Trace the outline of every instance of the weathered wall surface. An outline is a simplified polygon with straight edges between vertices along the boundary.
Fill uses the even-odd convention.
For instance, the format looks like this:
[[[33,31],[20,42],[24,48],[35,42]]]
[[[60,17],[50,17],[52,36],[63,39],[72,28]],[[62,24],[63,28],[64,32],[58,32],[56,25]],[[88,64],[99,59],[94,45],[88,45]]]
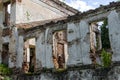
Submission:
[[[102,10],[98,10],[98,12],[86,13],[76,16],[78,17],[77,19],[62,21],[54,23],[50,23],[45,25],[39,26],[23,31],[23,33],[20,33],[18,29],[14,26],[11,27],[12,32],[9,36],[9,39],[6,37],[3,38],[4,42],[9,42],[9,67],[11,68],[15,67],[18,68],[22,68],[23,60],[24,40],[26,40],[34,37],[36,40],[36,63],[35,68],[39,70],[40,69],[41,70],[42,68],[46,69],[54,69],[53,56],[53,34],[57,31],[66,30],[67,32],[68,54],[68,58],[66,61],[67,67],[79,67],[84,65],[88,65],[92,64],[92,62],[90,58],[90,23],[95,21],[99,21],[107,18],[108,20],[109,35],[111,46],[113,52],[112,56],[112,60],[113,62],[120,61],[119,57],[120,55],[120,48],[119,50],[120,44],[120,26],[119,28],[120,22],[120,14],[119,9],[112,8],[107,10],[106,9]],[[120,73],[116,71],[118,69],[119,71],[119,67],[115,66],[117,67],[114,67],[110,70],[106,71],[107,69],[105,71],[105,75],[103,75],[104,71],[103,69],[97,70],[87,68],[83,70],[79,69],[72,70],[66,69],[68,70],[64,73],[56,73],[56,74],[52,72],[46,73],[48,72],[42,72],[41,75],[25,76],[25,75],[17,77],[19,78],[13,80],[102,80],[100,79],[107,80],[119,80],[119,75]],[[51,9],[47,9],[47,5],[46,5],[42,3],[38,3],[42,5],[37,4],[38,1],[34,2],[26,0],[25,2],[17,2],[17,4],[13,4],[11,9],[13,12],[11,16],[11,22],[15,23],[28,22],[40,20],[50,19],[56,17],[61,17],[62,13],[58,14],[56,10],[52,8],[52,10]],[[2,38],[0,38],[0,43],[1,41],[0,47],[0,51],[2,48]],[[0,32],[0,37],[2,37],[2,27],[0,26],[1,27]],[[32,8],[36,9],[33,14]],[[41,14],[41,12],[44,13],[49,13],[47,14]],[[55,11],[51,11],[53,10],[55,10]],[[33,5],[35,6],[30,6]]]
[[[119,43],[120,39],[120,30],[119,32],[120,28],[120,18],[118,13],[114,10],[113,12],[112,10],[108,17],[108,21],[109,31],[109,35],[112,49],[113,53],[113,55],[112,60],[115,61],[120,61],[119,54],[120,56],[120,48],[119,50],[120,46],[120,41]]]
[[[52,19],[63,17],[68,15],[64,14],[64,12],[62,12],[54,7],[53,8],[54,4],[53,6],[48,5],[43,2],[39,0],[22,0],[22,2],[21,3],[17,3],[16,6],[16,23],[26,23],[36,21],[42,21]]]
[[[90,58],[90,27],[89,23],[96,21],[103,20],[107,18],[108,18],[109,35],[111,44],[111,47],[113,51],[113,56],[112,58],[113,62],[118,61],[120,59],[115,56],[119,56],[119,37],[119,25],[120,21],[118,16],[119,16],[118,12],[114,11],[116,10],[112,10],[110,11],[104,13],[104,15],[101,11],[101,14],[96,12],[97,15],[89,14],[82,19],[78,21],[71,21],[66,24],[67,23],[60,23],[51,26],[47,26],[42,32],[40,32],[42,28],[37,28],[37,30],[33,29],[33,32],[32,30],[27,32],[25,36],[25,37],[29,38],[30,37],[36,37],[37,40],[36,45],[36,58],[37,68],[41,67],[40,66],[48,68],[54,68],[53,61],[52,62],[53,57],[52,53],[53,47],[53,34],[55,31],[66,30],[67,30],[67,34],[68,52],[68,58],[67,63],[66,61],[67,66],[74,66],[74,65],[78,66],[83,65],[87,65],[92,64],[92,62]],[[32,33],[31,35],[29,34]]]
[[[41,32],[37,31],[39,32],[36,37],[37,37],[36,40],[36,67],[39,68],[40,68],[41,65],[43,68],[53,68],[54,67],[52,53],[53,55],[53,46],[52,48],[53,44],[53,34],[55,31],[64,30],[66,29],[66,25],[56,25],[51,28],[47,28],[46,30],[44,30]]]
[[[16,59],[17,57],[16,64],[17,69],[18,68],[22,68],[23,60],[23,56],[24,48],[23,50],[24,46],[23,48],[24,44],[24,41],[23,36],[19,36],[18,39],[18,43],[17,48],[18,46],[17,51],[17,55]]]
[[[69,56],[68,61],[68,65],[74,65],[87,64],[91,64],[91,62],[89,56],[89,51],[90,49],[89,44],[89,40],[87,40],[89,37],[88,32],[89,32],[88,28],[88,24],[84,21],[80,21],[82,22],[70,23],[69,22],[67,28],[68,34],[67,32],[68,38],[68,52]]]
[[[55,31],[66,30],[67,32],[68,53],[68,58],[66,62],[67,66],[73,66],[88,65],[92,63],[90,57],[90,27],[89,23],[96,21],[102,20],[103,19],[108,18],[109,35],[110,37],[111,45],[113,53],[113,57],[112,60],[115,61],[119,61],[119,46],[119,31],[120,17],[119,19],[120,14],[117,13],[120,11],[116,10],[110,10],[106,12],[102,11],[103,12],[96,12],[96,14],[89,14],[85,16],[81,19],[77,21],[71,21],[63,23],[58,23],[54,24],[51,26],[46,26],[46,27],[42,29],[43,28],[34,29],[34,30],[27,33],[27,32],[20,37],[18,34],[20,32],[17,32],[17,28],[13,28],[12,30],[13,30],[11,35],[3,38],[4,41],[2,42],[10,42],[9,47],[10,58],[9,61],[9,67],[14,67],[15,65],[18,67],[22,67],[23,57],[23,45],[24,41],[23,40],[33,37],[36,38],[36,68],[41,68],[41,66],[45,68],[54,68],[53,59],[53,34]],[[13,4],[12,7],[13,12],[12,15],[10,16],[16,17],[15,21],[25,21],[20,19],[26,19],[24,18],[19,19],[21,18],[18,17],[24,16],[21,10],[26,13],[26,11],[27,9],[31,11],[31,14],[35,17],[36,15],[32,13],[33,11],[30,10],[32,6],[29,5],[36,5],[35,8],[39,8],[40,6],[44,11],[44,8],[47,9],[46,7],[42,8],[42,4],[41,6],[32,1],[28,1],[28,5],[27,3],[23,1],[22,3],[17,2],[17,4]],[[14,15],[13,14],[18,14],[16,13],[20,12],[17,17]],[[40,11],[38,10],[36,10],[36,12],[38,11],[40,14]],[[14,10],[15,8],[16,12],[15,13]],[[31,19],[34,20],[35,22],[35,19]],[[20,9],[17,8],[21,7],[20,8]],[[45,14],[46,17],[47,14]],[[55,14],[50,14],[53,15]],[[26,16],[29,17],[31,16]],[[77,16],[80,17],[82,16]],[[44,12],[46,13],[46,11]],[[39,19],[41,19],[40,17]],[[18,19],[20,20],[17,20]]]
[[[0,22],[2,26],[4,21],[5,23],[5,5],[3,5],[3,3],[10,2],[10,4],[11,4],[9,8],[10,8],[10,24],[12,25],[20,23],[25,23],[39,21],[49,20],[63,17],[67,17],[69,15],[73,15],[79,11],[72,9],[72,10],[62,7],[61,6],[62,5],[57,6],[58,5],[54,3],[56,2],[49,1],[31,0],[25,0],[27,1],[23,0],[2,0],[0,3]],[[60,6],[60,8],[58,7]]]
[[[16,66],[17,55],[18,45],[18,33],[17,28],[13,27],[15,28],[12,28],[12,32],[10,37],[9,50],[9,67],[12,68]]]
[[[70,23],[62,25],[56,25],[52,27],[48,28],[47,28],[41,32],[39,30],[35,32],[35,35],[33,34],[34,35],[30,35],[28,34],[30,33],[34,33],[31,31],[28,33],[27,33],[26,37],[28,38],[29,36],[31,37],[33,36],[34,38],[36,34],[37,32],[36,41],[36,68],[44,67],[45,68],[54,68],[53,61],[53,56],[52,58],[53,50],[53,33],[57,31],[66,30],[67,30],[68,52],[67,50],[68,54],[67,52],[68,56],[68,59],[66,61],[67,66],[82,65],[82,64],[87,65],[91,64],[91,61],[89,56],[90,44],[89,39],[88,41],[89,37],[89,31],[88,24],[84,21],[80,21],[82,22]]]
[[[79,69],[69,70],[61,73],[59,72],[43,72],[39,75],[34,75],[30,76],[24,75],[15,76],[14,75],[13,80],[120,80],[120,74],[119,69],[120,71],[120,66],[115,66],[117,67],[103,69],[105,68],[99,69],[88,69],[90,68],[86,69],[82,69],[84,70]]]
[[[108,24],[109,32],[109,36],[111,48],[113,52],[112,56],[112,60],[113,62],[120,61],[119,58],[120,53],[119,48],[120,47],[119,44],[120,35],[118,34],[120,33],[119,30],[120,26],[119,28],[120,23],[120,19],[119,15],[120,17],[119,10],[110,10],[112,11],[108,11],[104,13],[101,12],[101,14],[98,13],[98,15],[92,15],[91,18],[88,14],[87,18],[84,18],[84,20],[85,20],[89,23],[97,21],[102,21],[100,20],[108,19]],[[90,25],[89,26],[90,28]]]
[[[2,60],[1,56],[2,54],[2,42],[3,42],[2,38],[0,38],[0,64]],[[2,36],[2,28],[0,26],[0,37],[3,37]]]
[[[49,34],[49,27],[46,31],[41,33],[40,36],[38,36],[36,44],[36,56],[37,66],[36,64],[37,67],[40,66],[48,68],[52,68],[53,67],[52,58],[52,46],[49,41],[51,36],[53,35]]]

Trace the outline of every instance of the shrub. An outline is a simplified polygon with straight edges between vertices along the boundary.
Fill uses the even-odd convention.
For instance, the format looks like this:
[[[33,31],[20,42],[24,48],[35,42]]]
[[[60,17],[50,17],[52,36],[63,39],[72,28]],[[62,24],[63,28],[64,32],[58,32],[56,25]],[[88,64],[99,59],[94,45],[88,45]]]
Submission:
[[[12,80],[10,77],[6,76],[5,75],[4,80]]]
[[[110,66],[111,64],[111,59],[112,55],[111,54],[107,52],[103,49],[101,55],[102,62],[102,66],[106,68]]]
[[[11,68],[10,70],[5,64],[0,64],[0,74],[3,75],[7,75],[11,74],[12,70],[11,72]]]

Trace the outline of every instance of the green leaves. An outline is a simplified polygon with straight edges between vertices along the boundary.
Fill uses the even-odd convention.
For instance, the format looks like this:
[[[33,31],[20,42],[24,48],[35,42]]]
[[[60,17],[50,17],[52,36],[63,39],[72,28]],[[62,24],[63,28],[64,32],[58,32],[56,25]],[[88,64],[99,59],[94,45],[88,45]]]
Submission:
[[[7,75],[11,74],[12,71],[5,65],[4,64],[0,64],[0,75]]]
[[[10,77],[6,76],[5,76],[4,80],[12,80]]]
[[[112,54],[111,54],[107,52],[103,49],[101,55],[102,62],[102,66],[106,68],[110,66],[112,61],[111,60]]]

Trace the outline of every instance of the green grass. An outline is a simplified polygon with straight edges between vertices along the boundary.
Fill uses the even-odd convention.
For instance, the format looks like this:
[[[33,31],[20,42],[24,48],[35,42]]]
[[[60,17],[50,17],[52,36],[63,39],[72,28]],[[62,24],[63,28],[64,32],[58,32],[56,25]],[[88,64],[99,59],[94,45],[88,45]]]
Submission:
[[[0,75],[10,75],[12,72],[13,71],[4,64],[0,64]]]
[[[67,70],[64,68],[59,68],[55,70],[57,71],[55,72],[63,72]]]

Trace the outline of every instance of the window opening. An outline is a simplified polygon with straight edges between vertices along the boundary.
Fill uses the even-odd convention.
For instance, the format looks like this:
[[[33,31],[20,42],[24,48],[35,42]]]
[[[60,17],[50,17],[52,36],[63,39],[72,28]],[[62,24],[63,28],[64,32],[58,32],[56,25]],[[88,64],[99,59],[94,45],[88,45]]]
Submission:
[[[100,63],[101,65],[101,61],[100,58],[102,49],[104,49],[109,52],[111,53],[111,49],[109,37],[109,33],[107,19],[104,20],[96,22],[92,22],[90,25],[90,46],[91,44],[90,49],[91,49],[90,52],[90,56],[92,60],[93,64]]]
[[[11,6],[10,2],[6,2],[5,4],[4,2],[4,12],[5,16],[4,23],[3,21],[4,26],[6,26],[10,25],[10,18],[11,10]]]
[[[67,35],[65,30],[61,31],[58,31],[54,33],[53,38],[53,59],[54,65],[56,69],[65,68],[66,68],[67,54],[67,45],[66,47],[67,43]]]
[[[33,72],[34,72],[35,68],[35,66],[36,60],[35,62],[36,58],[35,55],[36,57],[35,53],[36,55],[35,50],[36,45],[35,38],[31,38],[31,39],[26,40],[24,44],[24,50],[23,57],[24,55],[23,69],[24,73]]]
[[[2,49],[3,50],[2,53],[2,63],[8,66],[9,60],[9,44],[7,43],[5,44],[3,44]]]

